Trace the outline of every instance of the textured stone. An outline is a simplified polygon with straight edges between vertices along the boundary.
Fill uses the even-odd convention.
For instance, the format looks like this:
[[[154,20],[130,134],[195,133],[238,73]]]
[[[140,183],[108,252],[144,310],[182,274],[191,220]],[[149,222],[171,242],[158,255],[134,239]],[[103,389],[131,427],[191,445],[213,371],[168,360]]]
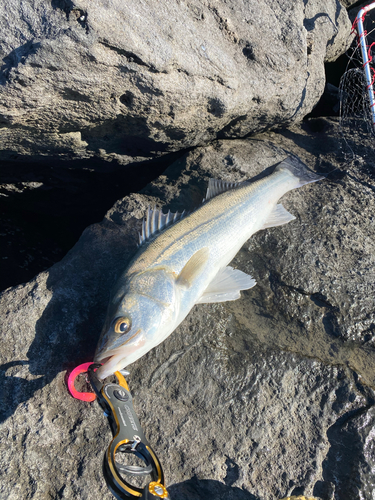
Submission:
[[[62,259],[78,240],[84,229],[92,223],[101,221],[107,210],[121,197],[139,190],[160,174],[183,153],[177,152],[143,162],[133,159],[133,163],[125,166],[115,161],[111,162],[91,158],[86,160],[60,161],[56,158],[46,157],[44,161],[32,162],[0,162],[0,290],[28,281],[36,275]]]
[[[374,482],[372,449],[373,445],[374,332],[373,253],[369,242],[373,240],[373,150],[362,149],[362,161],[342,164],[335,121],[314,120],[301,127],[261,135],[252,140],[220,141],[188,153],[143,191],[118,201],[101,223],[88,227],[77,244],[61,262],[26,284],[6,290],[0,297],[2,347],[0,355],[2,381],[0,457],[2,462],[0,496],[9,500],[63,498],[111,498],[103,479],[101,469],[102,456],[111,434],[98,405],[75,401],[68,396],[64,379],[67,370],[92,358],[113,280],[136,250],[139,225],[147,206],[155,204],[177,210],[194,207],[202,200],[209,176],[234,181],[250,178],[293,152],[317,171],[331,172],[328,179],[287,194],[282,204],[298,218],[287,225],[257,233],[240,251],[233,264],[256,278],[258,284],[233,303],[199,305],[167,340],[130,367],[129,382],[141,422],[164,467],[172,500],[197,499],[274,500],[294,494],[337,500],[367,498]],[[348,445],[344,462],[334,466]]]
[[[344,422],[339,421],[330,428],[327,435],[332,445],[323,463],[323,482],[316,485],[316,491],[321,497],[326,498],[330,496],[336,498],[371,499],[374,491],[374,433],[375,429],[374,406],[350,417]],[[336,481],[339,476],[342,481]]]
[[[284,499],[281,500],[315,500],[314,498],[310,497],[308,498],[304,496],[291,496],[293,497],[288,497]]]
[[[0,122],[1,158],[57,156],[63,159],[96,157],[128,163],[130,156],[147,156],[204,144],[217,137],[241,137],[281,124],[300,120],[315,106],[323,92],[325,83],[324,62],[332,60],[345,51],[349,41],[350,23],[345,10],[337,0],[285,1],[262,0],[258,2],[188,1],[149,0],[144,3],[115,0],[54,0],[50,3],[39,0],[10,0],[0,5],[0,55],[3,61],[0,76]]]
[[[354,5],[358,3],[357,0],[340,0],[341,4],[347,8],[348,9],[350,8]],[[364,5],[368,5],[368,1],[367,3],[362,4]]]

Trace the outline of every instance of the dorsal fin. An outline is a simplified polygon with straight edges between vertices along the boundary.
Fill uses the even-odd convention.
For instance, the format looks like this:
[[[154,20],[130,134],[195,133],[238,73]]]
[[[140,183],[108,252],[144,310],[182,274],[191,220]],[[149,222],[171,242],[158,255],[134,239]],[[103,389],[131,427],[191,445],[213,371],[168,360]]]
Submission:
[[[146,216],[143,220],[142,225],[142,231],[139,235],[139,246],[141,246],[144,242],[149,240],[153,236],[157,233],[176,222],[182,219],[182,218],[188,214],[185,210],[181,213],[177,212],[173,213],[169,211],[165,214],[160,210],[155,207],[152,209],[148,208]]]
[[[209,181],[206,196],[202,202],[205,202],[220,194],[245,184],[247,184],[247,181],[237,182],[229,182],[221,180],[210,178]]]

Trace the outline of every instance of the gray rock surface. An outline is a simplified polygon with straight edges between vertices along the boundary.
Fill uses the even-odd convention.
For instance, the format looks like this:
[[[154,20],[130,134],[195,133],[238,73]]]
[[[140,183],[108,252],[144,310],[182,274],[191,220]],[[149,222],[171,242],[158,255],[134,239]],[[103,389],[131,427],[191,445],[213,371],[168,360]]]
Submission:
[[[340,0],[341,4],[347,8],[347,9],[351,8],[354,5],[358,3],[358,1],[356,0]]]
[[[346,50],[350,37],[350,24],[346,11],[337,0],[284,0],[279,3],[272,0],[227,2],[223,0],[207,1],[187,1],[149,0],[144,3],[115,0],[54,0],[50,3],[40,0],[10,0],[0,5],[0,57],[3,61],[0,74],[0,159],[54,156],[62,159],[89,158],[93,156],[126,164],[130,161],[129,155],[142,157],[204,144],[215,138],[242,137],[279,124],[299,121],[315,106],[323,92],[325,83],[324,62],[333,60]]]
[[[195,207],[203,197],[209,176],[234,181],[250,178],[294,152],[316,171],[330,173],[327,179],[287,194],[282,204],[298,218],[288,225],[259,232],[243,247],[232,264],[255,277],[258,284],[233,303],[199,305],[167,340],[131,366],[128,379],[143,428],[163,463],[172,500],[197,499],[274,500],[290,495],[304,494],[328,500],[367,499],[374,482],[373,462],[374,346],[374,257],[371,243],[374,239],[374,162],[371,149],[362,148],[362,155],[347,163],[339,148],[337,122],[316,119],[302,125],[241,140],[222,140],[189,152],[140,193],[119,200],[101,223],[88,227],[77,244],[62,261],[26,284],[6,290],[0,297],[2,348],[0,354],[0,372],[2,376],[0,444],[1,469],[0,496],[5,499],[111,499],[101,474],[101,459],[111,435],[98,405],[79,402],[68,397],[64,380],[67,370],[92,358],[105,312],[109,291],[116,276],[136,250],[138,231],[146,207],[154,204],[175,210]]]
[[[116,162],[100,161],[93,159],[73,161],[59,161],[52,157],[47,157],[44,162],[0,162],[0,290],[28,281],[36,275],[62,259],[78,240],[85,228],[92,223],[101,221],[105,213],[119,199],[130,193],[138,191],[159,175],[183,153],[179,152],[164,155],[146,162],[139,162],[135,158],[133,163],[123,167]]]

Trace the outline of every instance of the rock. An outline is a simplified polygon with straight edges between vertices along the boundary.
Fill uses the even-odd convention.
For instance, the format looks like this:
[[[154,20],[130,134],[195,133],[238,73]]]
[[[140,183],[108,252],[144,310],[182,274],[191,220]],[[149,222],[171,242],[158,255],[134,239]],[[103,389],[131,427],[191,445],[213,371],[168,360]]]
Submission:
[[[311,497],[308,498],[304,496],[295,496],[291,497],[288,497],[284,499],[281,500],[317,500]]]
[[[136,157],[127,165],[119,165],[117,161],[111,162],[95,159],[72,161],[60,161],[47,156],[44,161],[32,162],[1,162],[0,176],[0,290],[28,281],[36,275],[62,259],[78,240],[84,229],[89,225],[101,220],[106,212],[120,197],[139,190],[165,170],[167,166],[175,161],[183,153],[173,153],[141,163]]]
[[[12,0],[0,6],[0,24],[3,34],[0,51],[4,63],[1,69],[0,118],[1,159],[11,160],[23,157],[37,159],[50,155],[64,159],[85,159],[95,157],[129,163],[129,155],[143,157],[205,144],[216,137],[225,138],[241,137],[284,123],[299,121],[315,106],[323,92],[325,83],[324,62],[333,60],[347,49],[349,41],[350,23],[345,9],[336,0],[284,1],[282,7],[268,0],[257,2],[237,2],[235,7],[222,0],[208,2],[151,0],[144,4],[115,1],[54,0],[50,3],[35,0],[32,5],[16,0]]]
[[[339,89],[335,86],[327,82],[325,86],[324,92],[318,104],[308,116],[307,114],[307,118],[312,117],[320,117],[329,116],[327,117],[339,116],[340,108],[340,98]]]
[[[338,498],[370,498],[374,489],[374,479],[373,475],[370,471],[374,466],[374,455],[373,451],[374,445],[374,406],[354,416],[343,423],[339,421],[328,430],[328,437],[332,445],[330,450],[323,463],[323,473],[324,483],[317,483],[317,488],[318,494],[324,498],[333,493]],[[338,483],[335,479],[337,473],[343,476],[345,475],[348,479],[342,484]],[[358,486],[362,483],[362,487]]]
[[[373,152],[365,147],[355,161],[344,163],[339,147],[337,122],[326,120],[312,120],[296,127],[243,140],[222,140],[187,153],[141,193],[119,200],[101,223],[88,227],[77,244],[62,261],[26,284],[8,289],[0,297],[2,348],[0,353],[2,381],[0,458],[3,465],[0,496],[7,499],[88,498],[111,499],[101,472],[102,455],[111,437],[99,405],[79,402],[68,397],[64,379],[67,371],[93,357],[111,287],[116,276],[136,250],[138,231],[146,207],[155,203],[175,210],[194,207],[203,197],[209,176],[234,181],[250,178],[294,152],[315,170],[329,173],[328,179],[287,194],[282,204],[297,217],[290,224],[257,233],[241,250],[232,264],[255,277],[258,284],[233,303],[198,305],[168,339],[130,367],[129,383],[140,421],[164,468],[172,500],[203,499],[271,500],[298,495],[328,498],[334,490],[336,500],[366,496],[374,482],[372,450],[374,386],[374,292],[372,243],[374,239]],[[356,444],[332,473],[331,466],[353,436]]]
[[[352,7],[353,6],[359,2],[356,0],[340,0],[341,4],[344,6],[348,9]],[[367,5],[369,3],[364,3],[364,5]]]

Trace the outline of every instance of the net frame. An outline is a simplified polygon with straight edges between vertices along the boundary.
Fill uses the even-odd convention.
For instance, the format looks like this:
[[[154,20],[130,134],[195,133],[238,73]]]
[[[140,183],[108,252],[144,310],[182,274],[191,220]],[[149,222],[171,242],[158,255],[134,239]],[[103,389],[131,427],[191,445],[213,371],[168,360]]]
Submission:
[[[360,130],[369,133],[375,138],[375,100],[373,87],[375,78],[375,69],[373,66],[373,60],[372,51],[375,44],[375,2],[372,3],[360,9],[354,21],[351,33],[357,35],[355,43],[348,54],[349,58],[347,69],[341,79],[339,87],[340,105],[340,127],[344,136],[347,136],[350,130],[356,131]],[[374,28],[367,30],[364,27],[369,28],[370,23],[374,24]],[[372,19],[367,15],[372,11]]]

